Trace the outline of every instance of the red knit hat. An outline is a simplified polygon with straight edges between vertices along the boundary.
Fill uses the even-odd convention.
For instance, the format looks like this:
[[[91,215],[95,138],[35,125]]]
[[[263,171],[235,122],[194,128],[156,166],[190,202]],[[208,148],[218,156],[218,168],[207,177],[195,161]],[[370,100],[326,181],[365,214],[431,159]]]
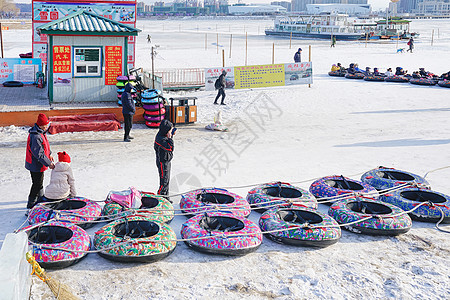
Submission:
[[[40,113],[37,120],[36,124],[39,126],[43,126],[49,124],[49,121],[46,115],[42,113]]]
[[[71,161],[71,159],[69,155],[64,151],[65,152],[58,152],[58,156],[59,162],[65,162],[70,163]]]

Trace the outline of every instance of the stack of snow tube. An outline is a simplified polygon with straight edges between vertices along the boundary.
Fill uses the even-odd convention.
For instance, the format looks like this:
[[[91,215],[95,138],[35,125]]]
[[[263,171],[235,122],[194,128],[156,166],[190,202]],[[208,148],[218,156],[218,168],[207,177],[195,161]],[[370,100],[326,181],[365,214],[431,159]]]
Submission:
[[[134,86],[136,85],[135,79],[136,80],[135,76],[131,75],[127,76],[118,76],[117,78],[117,82],[116,87],[119,89],[117,90],[118,104],[119,106],[123,106],[122,105],[121,99],[122,93],[126,90],[124,89],[126,84],[129,83]],[[132,97],[136,104],[137,96],[137,92],[135,88],[133,88],[131,92]]]
[[[380,76],[370,75],[369,76],[365,76],[364,79],[366,81],[384,81],[384,77]]]
[[[442,81],[438,81],[438,85],[441,87],[443,87],[450,88],[450,80],[440,80]]]
[[[348,73],[345,76],[345,78],[350,79],[364,79],[365,75],[361,73],[356,73],[352,74]]]
[[[143,105],[144,110],[144,119],[146,120],[145,124],[151,128],[158,128],[161,122],[165,117],[164,99],[161,95],[161,91],[154,89],[149,89],[142,92],[141,97],[141,101]]]
[[[433,86],[437,84],[436,80],[428,78],[412,78],[414,79],[410,79],[409,81],[411,84],[420,85]]]
[[[409,82],[409,78],[404,76],[393,75],[395,76],[390,76],[385,78],[385,81],[388,82],[401,82],[399,83]]]
[[[181,235],[187,245],[197,251],[213,254],[230,255],[244,255],[256,250],[262,244],[262,234],[258,225],[242,216],[226,212],[214,211],[196,215],[185,222],[182,226]]]
[[[338,70],[339,71],[332,71],[328,72],[329,77],[330,76],[337,77],[344,77],[346,75],[346,71],[342,71]]]

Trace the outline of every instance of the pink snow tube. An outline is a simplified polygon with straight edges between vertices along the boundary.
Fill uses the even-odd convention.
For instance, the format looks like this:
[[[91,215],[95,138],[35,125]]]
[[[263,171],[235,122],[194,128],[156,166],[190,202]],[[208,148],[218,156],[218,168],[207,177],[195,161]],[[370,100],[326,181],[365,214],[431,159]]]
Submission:
[[[165,108],[160,109],[162,110],[150,111],[146,111],[144,112],[144,116],[146,115],[151,116],[155,116],[164,115],[166,111]]]
[[[217,211],[228,212],[243,217],[247,217],[251,212],[249,204],[246,199],[236,194],[230,192],[225,189],[214,188],[212,189],[201,189],[190,192],[183,195],[180,201],[180,207],[184,213],[186,213],[192,216],[198,214],[203,213],[206,211]]]

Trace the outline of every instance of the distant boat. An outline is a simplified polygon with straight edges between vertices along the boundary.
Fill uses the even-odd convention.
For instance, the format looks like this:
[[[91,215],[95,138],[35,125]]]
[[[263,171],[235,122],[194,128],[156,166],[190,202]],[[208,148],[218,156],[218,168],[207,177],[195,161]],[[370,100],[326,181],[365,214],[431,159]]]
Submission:
[[[367,39],[380,39],[384,40],[389,39],[393,40],[402,39],[417,38],[420,34],[416,32],[410,32],[410,20],[406,20],[400,17],[389,17],[388,19],[384,19],[376,21],[372,23],[361,23],[355,22],[354,24],[355,30],[364,33],[364,39],[367,34]]]
[[[277,17],[274,22],[274,28],[265,30],[265,35],[273,35],[291,37],[309,38],[318,39],[330,39],[334,37],[338,40],[357,40],[362,38],[363,34],[356,31],[352,23],[348,22],[348,15],[344,14],[330,13],[325,13],[323,14],[303,14]]]

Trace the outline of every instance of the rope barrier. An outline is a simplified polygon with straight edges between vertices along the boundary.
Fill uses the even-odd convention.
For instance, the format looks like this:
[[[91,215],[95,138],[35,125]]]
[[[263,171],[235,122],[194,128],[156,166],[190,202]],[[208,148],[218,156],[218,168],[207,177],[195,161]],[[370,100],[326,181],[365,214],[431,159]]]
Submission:
[[[426,178],[426,176],[430,173],[432,173],[436,171],[441,170],[448,168],[450,168],[450,166],[444,166],[446,167],[441,167],[427,172],[426,174],[425,172],[424,178]]]

